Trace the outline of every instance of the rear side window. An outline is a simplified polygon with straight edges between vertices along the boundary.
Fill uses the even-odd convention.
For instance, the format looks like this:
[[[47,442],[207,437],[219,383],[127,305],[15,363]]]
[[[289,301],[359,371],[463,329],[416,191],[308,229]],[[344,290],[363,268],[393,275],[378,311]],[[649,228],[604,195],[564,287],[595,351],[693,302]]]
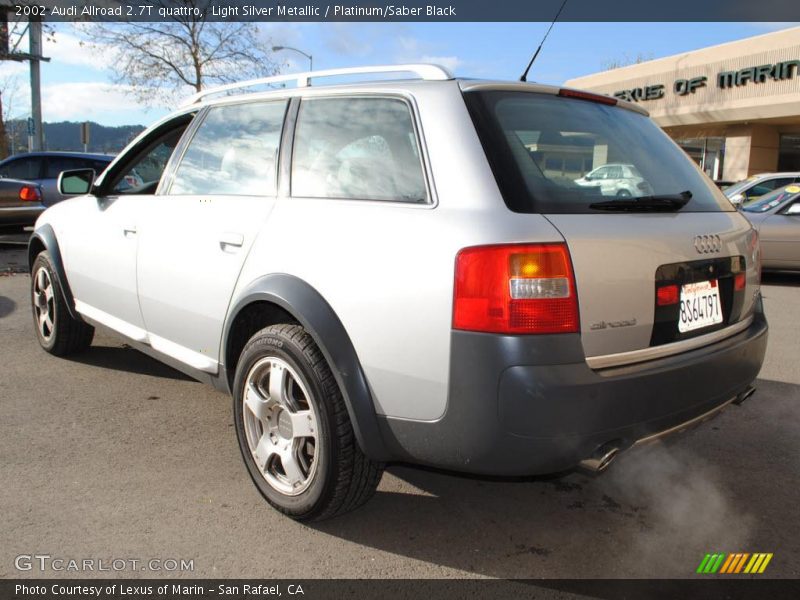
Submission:
[[[6,178],[27,180],[40,178],[42,162],[41,158],[35,157],[29,157],[10,161],[0,169],[0,175]]]
[[[278,151],[287,101],[224,105],[211,108],[195,133],[175,173],[169,194],[276,195],[276,172]]]
[[[465,93],[465,98],[486,154],[506,203],[512,211],[527,213],[597,213],[590,205],[612,200],[656,196],[674,196],[686,191],[691,192],[691,199],[680,211],[685,212],[714,212],[735,210],[722,193],[708,181],[687,156],[649,118],[629,110],[596,102],[523,91],[473,91]],[[571,169],[561,168],[568,162]]]
[[[291,187],[293,196],[300,197],[358,199],[423,203],[428,200],[417,138],[409,106],[401,99],[353,97],[347,98],[319,98],[303,100],[298,117],[293,151]]]
[[[52,179],[57,178],[62,171],[85,168],[93,168],[96,161],[89,159],[83,159],[78,157],[58,156],[52,156],[47,158],[45,173],[44,178]]]

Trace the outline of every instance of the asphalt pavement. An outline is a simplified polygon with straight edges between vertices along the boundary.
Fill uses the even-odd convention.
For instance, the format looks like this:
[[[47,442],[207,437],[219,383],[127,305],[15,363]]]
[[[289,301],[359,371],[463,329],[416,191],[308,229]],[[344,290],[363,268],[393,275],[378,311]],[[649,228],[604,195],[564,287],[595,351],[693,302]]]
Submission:
[[[767,276],[763,292],[771,328],[768,355],[753,398],[740,407],[732,406],[713,421],[656,446],[626,453],[600,478],[574,473],[565,476],[508,480],[471,477],[405,466],[389,466],[375,497],[360,510],[322,524],[298,524],[278,514],[263,501],[246,474],[235,439],[230,399],[125,346],[114,336],[99,334],[89,352],[68,360],[55,358],[40,350],[35,339],[28,300],[29,276],[9,273],[25,263],[24,249],[0,244],[0,577],[98,576],[98,572],[68,573],[34,567],[22,572],[15,567],[19,555],[47,555],[61,559],[191,560],[193,571],[156,572],[131,568],[103,575],[132,577],[447,578],[478,577],[527,578],[691,577],[707,552],[767,552],[775,554],[763,577],[800,577],[800,324],[800,275]]]

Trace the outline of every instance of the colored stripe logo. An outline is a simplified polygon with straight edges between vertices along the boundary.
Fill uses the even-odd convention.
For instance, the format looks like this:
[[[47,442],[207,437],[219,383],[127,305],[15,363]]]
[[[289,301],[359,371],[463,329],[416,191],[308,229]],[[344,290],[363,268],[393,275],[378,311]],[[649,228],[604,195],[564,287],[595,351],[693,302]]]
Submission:
[[[732,553],[728,554],[724,553],[707,553],[696,570],[698,574],[762,574],[773,557],[773,553]]]

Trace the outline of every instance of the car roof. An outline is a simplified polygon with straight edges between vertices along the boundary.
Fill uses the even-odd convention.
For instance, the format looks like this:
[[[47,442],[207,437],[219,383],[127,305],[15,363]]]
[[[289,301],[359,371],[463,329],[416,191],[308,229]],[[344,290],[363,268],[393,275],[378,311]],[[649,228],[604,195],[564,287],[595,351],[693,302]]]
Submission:
[[[5,162],[11,159],[16,159],[26,157],[59,157],[82,158],[92,160],[99,160],[109,162],[114,158],[114,155],[107,154],[89,153],[66,151],[37,151],[35,152],[24,152],[15,154],[6,158],[1,162]]]
[[[786,177],[800,177],[800,172],[776,172],[774,173],[762,173],[751,176],[745,180],[753,182],[759,180]]]
[[[202,91],[190,97],[181,106],[181,110],[238,101],[244,98],[252,99],[314,95],[321,93],[337,93],[359,91],[377,91],[391,89],[396,91],[399,86],[408,91],[430,88],[457,85],[462,91],[497,90],[533,92],[555,95],[566,88],[532,82],[461,78],[457,78],[446,68],[433,64],[408,64],[335,69],[274,76],[224,85]],[[350,83],[337,83],[310,86],[311,79],[332,78],[373,74],[379,77]],[[634,103],[614,98],[616,106],[646,115],[650,113]],[[387,79],[385,74],[412,72],[417,78]],[[246,89],[265,85],[274,86],[279,84],[283,87],[258,92],[245,92]],[[285,82],[295,82],[297,87],[285,87]],[[221,93],[230,94],[213,99],[209,97]],[[582,92],[594,96],[602,96],[595,92]]]

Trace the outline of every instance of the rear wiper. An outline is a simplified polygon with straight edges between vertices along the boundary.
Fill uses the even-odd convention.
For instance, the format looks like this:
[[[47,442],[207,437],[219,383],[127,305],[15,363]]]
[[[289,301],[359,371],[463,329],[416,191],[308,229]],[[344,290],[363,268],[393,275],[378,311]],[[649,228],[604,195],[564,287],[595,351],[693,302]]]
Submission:
[[[692,197],[692,192],[687,190],[678,194],[670,195],[661,195],[647,196],[632,198],[623,198],[589,204],[589,208],[598,210],[617,211],[661,211],[665,212],[674,211],[678,211],[686,205]]]

